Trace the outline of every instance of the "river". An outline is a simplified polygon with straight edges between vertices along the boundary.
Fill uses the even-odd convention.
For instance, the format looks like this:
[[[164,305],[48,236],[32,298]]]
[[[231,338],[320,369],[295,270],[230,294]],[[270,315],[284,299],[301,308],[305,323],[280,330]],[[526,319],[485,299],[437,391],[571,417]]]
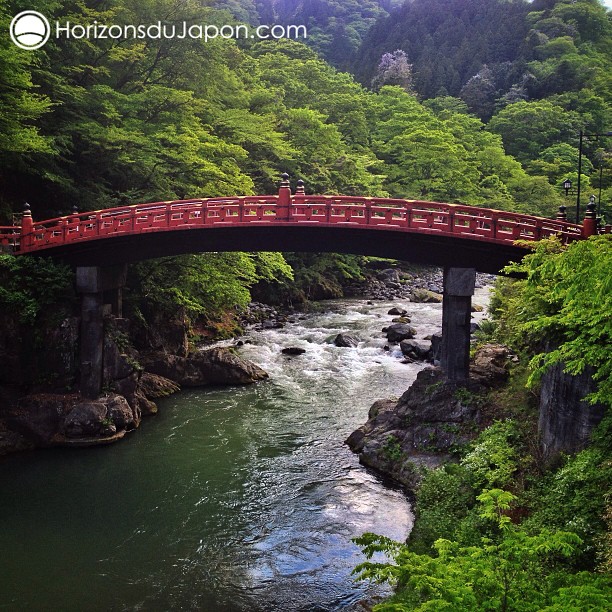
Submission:
[[[141,428],[114,446],[85,449],[54,449],[7,457],[0,464],[0,609],[37,611],[132,610],[167,610],[305,612],[360,609],[359,601],[384,593],[381,587],[354,581],[350,571],[363,559],[351,538],[370,530],[402,541],[410,533],[413,517],[406,496],[361,466],[342,441],[365,420],[373,400],[401,395],[422,366],[402,363],[397,350],[385,352],[381,328],[390,321],[390,302],[332,301],[325,313],[309,314],[282,329],[250,332],[239,352],[268,371],[271,380],[247,387],[189,390],[159,401],[159,416],[145,420]],[[441,304],[404,304],[421,338],[440,329]],[[330,342],[337,333],[348,331],[362,339],[357,348],[338,348]],[[282,347],[305,347],[305,355],[291,357],[281,354]]]

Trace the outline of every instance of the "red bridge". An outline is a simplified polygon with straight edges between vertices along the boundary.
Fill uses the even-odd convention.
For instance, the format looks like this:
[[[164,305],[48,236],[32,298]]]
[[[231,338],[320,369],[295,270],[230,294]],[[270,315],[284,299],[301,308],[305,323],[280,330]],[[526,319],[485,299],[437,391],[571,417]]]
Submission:
[[[284,175],[278,195],[223,197],[142,204],[73,214],[43,221],[34,221],[27,207],[20,226],[0,227],[0,246],[17,254],[31,254],[51,256],[79,266],[105,266],[188,252],[217,251],[287,251],[342,252],[377,256],[445,266],[468,267],[484,272],[496,273],[509,262],[519,260],[528,250],[514,243],[518,240],[534,241],[557,234],[564,243],[597,234],[595,211],[588,211],[583,225],[568,223],[562,211],[556,220],[471,206],[424,201],[346,196],[328,196],[306,195],[301,180],[295,193],[291,192],[288,175]]]

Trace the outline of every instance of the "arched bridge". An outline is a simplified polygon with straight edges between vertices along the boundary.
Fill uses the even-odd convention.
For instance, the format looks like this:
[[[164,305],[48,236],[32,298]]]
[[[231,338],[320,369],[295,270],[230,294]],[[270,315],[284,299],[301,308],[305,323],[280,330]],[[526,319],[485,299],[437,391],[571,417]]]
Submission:
[[[498,273],[508,262],[519,260],[528,250],[514,243],[518,240],[534,241],[556,234],[566,243],[596,233],[596,219],[587,217],[583,225],[567,223],[562,212],[556,220],[471,206],[424,201],[348,196],[305,195],[302,181],[293,195],[289,186],[288,175],[284,175],[278,195],[265,196],[240,196],[151,203],[73,214],[43,221],[34,221],[28,209],[24,214],[20,226],[0,227],[0,244],[18,254],[31,254],[51,256],[78,266],[104,266],[190,252],[217,251],[288,251],[341,252],[385,257],[443,266],[470,267],[482,272]]]

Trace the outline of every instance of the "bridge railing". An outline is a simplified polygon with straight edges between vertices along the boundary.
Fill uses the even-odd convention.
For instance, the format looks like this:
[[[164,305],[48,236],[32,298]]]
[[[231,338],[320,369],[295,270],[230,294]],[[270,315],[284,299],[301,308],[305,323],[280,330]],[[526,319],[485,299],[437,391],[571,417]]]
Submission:
[[[149,203],[80,213],[32,223],[32,229],[20,236],[18,227],[0,227],[0,245],[7,245],[24,252],[80,241],[125,234],[139,234],[162,230],[176,230],[210,226],[245,224],[261,224],[285,222],[304,224],[328,224],[353,227],[364,226],[458,236],[478,240],[511,243],[516,240],[537,240],[554,235],[560,236],[563,243],[582,238],[582,226],[559,220],[553,220],[515,213],[463,205],[414,200],[352,196],[322,196],[297,194],[292,196],[288,204],[282,202],[277,195],[225,197]]]
[[[291,220],[298,221],[345,223],[415,229],[425,233],[447,233],[474,238],[479,237],[502,241],[527,240],[537,240],[557,234],[565,242],[581,238],[583,227],[561,221],[534,217],[517,213],[507,212],[462,205],[423,201],[377,198],[366,198],[343,196],[295,196],[292,208]]]

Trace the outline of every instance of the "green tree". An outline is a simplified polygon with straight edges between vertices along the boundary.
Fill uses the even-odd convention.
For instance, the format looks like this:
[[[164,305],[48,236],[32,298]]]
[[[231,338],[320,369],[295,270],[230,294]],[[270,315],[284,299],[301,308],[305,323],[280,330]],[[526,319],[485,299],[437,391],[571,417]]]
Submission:
[[[292,278],[293,272],[281,255],[274,253],[264,253],[252,254],[229,252],[184,255],[141,262],[131,268],[129,284],[133,292],[132,309],[136,317],[142,318],[142,314],[154,310],[173,314],[179,306],[193,323],[199,318],[208,323],[224,318],[225,313],[239,314],[250,301],[250,287],[260,280],[279,281]]]
[[[493,117],[488,125],[488,129],[502,137],[506,152],[524,162],[537,159],[543,150],[560,142],[574,142],[582,124],[580,117],[574,112],[565,110],[561,107],[545,101],[521,101],[508,105]]]
[[[515,497],[512,493],[498,489],[485,491],[478,497],[480,516],[494,526],[496,533],[492,538],[483,538],[479,546],[462,546],[450,540],[440,539],[435,542],[433,555],[420,555],[413,552],[405,545],[374,534],[367,534],[354,540],[361,546],[366,557],[370,558],[376,553],[384,553],[392,561],[379,563],[369,561],[361,564],[355,570],[360,578],[391,583],[397,587],[397,594],[388,601],[374,607],[375,612],[443,610],[464,611],[493,609],[509,612],[522,612],[546,609],[557,610],[571,602],[573,606],[599,604],[605,606],[610,603],[609,591],[611,583],[609,577],[599,576],[585,572],[573,575],[560,572],[564,559],[572,556],[581,542],[578,536],[570,532],[544,530],[532,535],[512,523],[507,514]]]
[[[612,323],[608,315],[612,307],[612,278],[609,272],[612,265],[612,241],[609,234],[575,242],[564,248],[554,239],[539,242],[533,253],[525,257],[521,263],[512,265],[507,270],[527,276],[522,280],[515,281],[512,287],[502,290],[507,294],[498,298],[505,311],[498,334],[516,347],[524,350],[528,348],[535,353],[530,365],[532,369],[530,383],[535,383],[547,368],[556,363],[563,363],[567,372],[577,374],[590,366],[598,390],[588,397],[589,401],[612,405],[612,364],[609,358],[609,348],[612,341]],[[545,340],[557,348],[544,353]]]

